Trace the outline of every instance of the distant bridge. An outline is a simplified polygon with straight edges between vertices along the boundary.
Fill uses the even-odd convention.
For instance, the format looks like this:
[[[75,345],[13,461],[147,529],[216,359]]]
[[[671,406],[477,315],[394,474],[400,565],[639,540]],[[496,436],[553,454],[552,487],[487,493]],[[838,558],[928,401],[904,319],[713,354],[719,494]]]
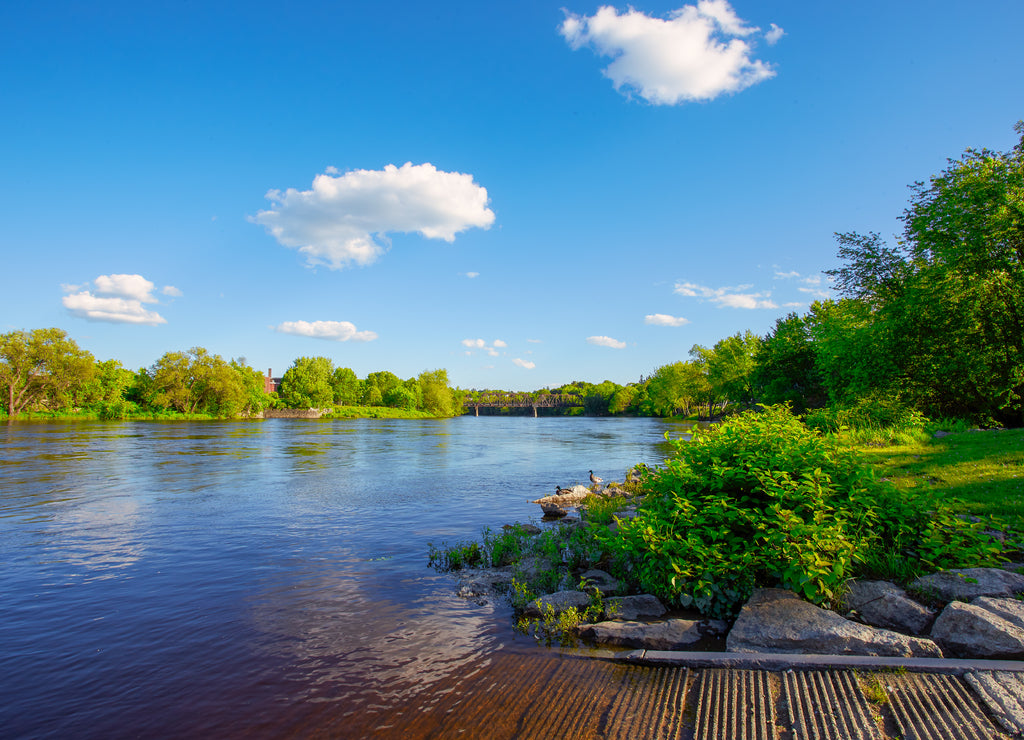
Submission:
[[[583,407],[583,400],[579,396],[571,394],[542,394],[535,396],[529,393],[487,393],[481,395],[478,399],[466,401],[463,405],[467,408],[473,408],[475,416],[479,416],[479,408],[494,409],[531,408],[534,417],[538,417],[537,408],[566,408]]]

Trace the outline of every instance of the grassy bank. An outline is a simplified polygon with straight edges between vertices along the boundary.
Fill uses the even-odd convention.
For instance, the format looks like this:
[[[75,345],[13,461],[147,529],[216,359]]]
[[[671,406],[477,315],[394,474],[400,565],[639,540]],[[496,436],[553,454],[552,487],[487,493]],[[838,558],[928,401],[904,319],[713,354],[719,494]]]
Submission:
[[[901,491],[930,493],[942,500],[950,502],[961,501],[964,510],[978,516],[993,516],[1004,519],[1015,529],[1024,532],[1024,429],[962,432],[915,443],[886,447],[865,447],[860,450],[879,477],[887,478]]]

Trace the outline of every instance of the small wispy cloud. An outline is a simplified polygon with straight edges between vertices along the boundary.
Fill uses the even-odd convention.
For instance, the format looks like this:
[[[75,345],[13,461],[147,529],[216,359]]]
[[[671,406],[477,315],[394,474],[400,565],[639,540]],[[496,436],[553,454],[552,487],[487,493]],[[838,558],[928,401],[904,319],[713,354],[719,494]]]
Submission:
[[[499,339],[493,341],[490,345],[482,338],[466,339],[461,340],[461,344],[468,348],[465,355],[472,355],[475,350],[482,350],[489,356],[497,358],[500,354],[497,349],[507,348],[507,343]]]
[[[463,273],[459,273],[469,279],[473,279],[479,277],[480,273],[478,272],[467,272]]]
[[[673,327],[678,327],[686,325],[691,322],[686,318],[663,314],[651,314],[645,316],[644,323],[649,325]]]
[[[606,347],[616,349],[623,349],[627,346],[625,342],[606,336],[591,336],[586,338],[586,342],[592,345]]]
[[[276,332],[326,340],[344,342],[349,341],[364,342],[373,341],[379,337],[374,331],[359,331],[353,323],[346,321],[317,321],[309,322],[301,321],[286,321],[273,328]]]
[[[687,282],[676,283],[673,292],[688,297],[695,297],[708,300],[722,307],[749,309],[773,309],[779,306],[770,299],[770,292],[745,292],[754,286],[748,284],[733,287],[713,288]]]
[[[521,359],[522,358],[515,358],[512,362],[516,365],[520,367],[529,370],[533,370],[536,366],[534,362]]]

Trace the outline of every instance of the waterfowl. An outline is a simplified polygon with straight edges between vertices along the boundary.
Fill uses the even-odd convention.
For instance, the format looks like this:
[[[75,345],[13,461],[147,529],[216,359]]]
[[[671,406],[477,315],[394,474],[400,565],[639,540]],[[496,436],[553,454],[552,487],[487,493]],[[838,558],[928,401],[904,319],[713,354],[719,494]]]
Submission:
[[[591,482],[595,485],[599,485],[603,483],[603,479],[595,475],[591,469],[589,472],[590,473],[589,477]]]

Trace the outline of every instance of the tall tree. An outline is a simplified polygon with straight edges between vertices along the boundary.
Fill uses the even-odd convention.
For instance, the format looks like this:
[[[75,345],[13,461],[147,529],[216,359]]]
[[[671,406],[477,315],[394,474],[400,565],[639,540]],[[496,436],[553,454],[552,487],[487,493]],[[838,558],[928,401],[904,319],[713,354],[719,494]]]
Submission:
[[[59,409],[66,401],[69,395],[89,381],[94,373],[94,359],[91,353],[81,349],[63,330],[55,328],[26,331],[13,331],[0,335],[0,386],[5,390],[7,413],[12,418],[36,404]]]
[[[324,408],[332,405],[335,393],[332,384],[334,369],[332,361],[325,357],[298,357],[284,374],[277,394],[288,408]]]

